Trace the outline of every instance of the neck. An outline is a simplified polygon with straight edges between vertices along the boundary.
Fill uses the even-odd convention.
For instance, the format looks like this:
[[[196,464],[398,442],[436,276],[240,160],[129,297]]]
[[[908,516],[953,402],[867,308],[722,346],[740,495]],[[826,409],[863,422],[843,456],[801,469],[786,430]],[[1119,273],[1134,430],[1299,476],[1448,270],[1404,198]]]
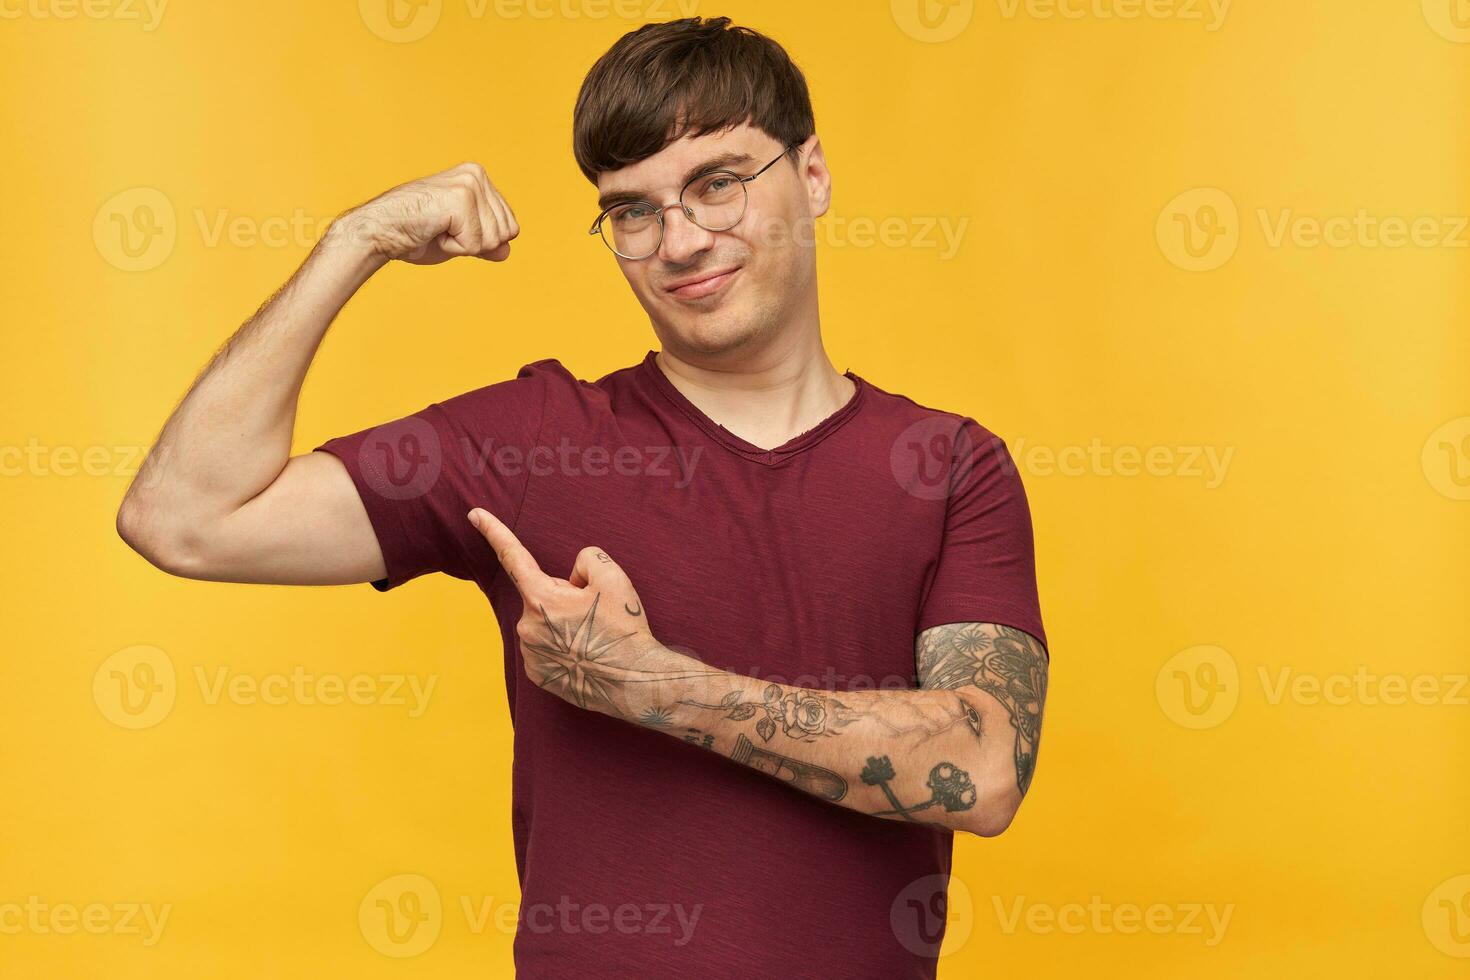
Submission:
[[[778,338],[771,344],[731,360],[715,360],[671,352],[667,347],[656,356],[656,363],[672,384],[709,418],[746,441],[762,448],[775,448],[816,426],[843,406],[855,393],[856,383],[837,371],[828,357],[816,330],[806,334]]]

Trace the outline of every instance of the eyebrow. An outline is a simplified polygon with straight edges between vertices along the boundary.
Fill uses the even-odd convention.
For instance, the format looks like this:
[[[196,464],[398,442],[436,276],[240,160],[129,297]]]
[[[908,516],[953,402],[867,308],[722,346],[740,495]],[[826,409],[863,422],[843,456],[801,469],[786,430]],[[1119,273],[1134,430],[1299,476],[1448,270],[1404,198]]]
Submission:
[[[726,168],[735,165],[753,163],[754,159],[750,154],[736,151],[725,151],[691,168],[684,176],[680,183],[681,188],[700,174],[713,170]],[[647,200],[647,193],[641,190],[610,190],[599,198],[598,207],[603,210],[616,203],[627,201]]]

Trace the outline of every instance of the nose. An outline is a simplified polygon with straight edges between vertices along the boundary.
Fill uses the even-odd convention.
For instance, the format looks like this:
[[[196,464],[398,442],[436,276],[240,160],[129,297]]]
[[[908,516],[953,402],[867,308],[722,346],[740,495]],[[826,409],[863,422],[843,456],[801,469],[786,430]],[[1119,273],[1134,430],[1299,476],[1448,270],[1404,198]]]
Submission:
[[[698,254],[711,248],[714,243],[714,234],[693,222],[683,207],[678,204],[664,211],[662,240],[658,252],[661,259],[672,265],[685,265]]]

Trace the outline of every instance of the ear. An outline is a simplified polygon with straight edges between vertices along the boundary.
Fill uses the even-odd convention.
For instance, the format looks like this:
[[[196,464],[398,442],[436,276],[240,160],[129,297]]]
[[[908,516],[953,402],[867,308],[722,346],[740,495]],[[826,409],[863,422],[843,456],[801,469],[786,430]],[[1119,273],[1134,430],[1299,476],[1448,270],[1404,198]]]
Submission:
[[[831,175],[826,163],[819,137],[814,133],[803,145],[801,150],[802,168],[801,175],[807,191],[811,218],[818,218],[824,215],[829,208],[831,195]]]

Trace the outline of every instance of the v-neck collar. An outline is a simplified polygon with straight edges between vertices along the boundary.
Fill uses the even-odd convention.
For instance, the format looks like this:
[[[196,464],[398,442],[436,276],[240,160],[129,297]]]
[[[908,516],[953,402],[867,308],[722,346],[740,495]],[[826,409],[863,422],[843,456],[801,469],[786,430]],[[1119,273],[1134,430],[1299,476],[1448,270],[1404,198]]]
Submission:
[[[752,461],[770,465],[778,463],[817,444],[839,428],[856,413],[864,398],[868,385],[863,379],[849,370],[843,374],[855,383],[855,390],[846,403],[815,426],[795,436],[779,446],[769,449],[758,447],[715,422],[683,394],[668,378],[656,362],[657,351],[649,350],[640,367],[640,372],[650,385],[661,393],[677,409],[712,438],[733,452]]]

